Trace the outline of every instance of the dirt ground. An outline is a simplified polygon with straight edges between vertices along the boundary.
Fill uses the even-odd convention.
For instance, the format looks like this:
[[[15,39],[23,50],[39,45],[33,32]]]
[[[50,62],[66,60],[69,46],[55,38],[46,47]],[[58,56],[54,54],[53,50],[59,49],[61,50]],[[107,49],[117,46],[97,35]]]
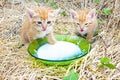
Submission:
[[[1,0],[0,3],[0,80],[61,80],[71,69],[75,69],[78,74],[79,72],[79,80],[120,80],[120,0],[102,0],[101,3],[96,3],[91,0],[54,0],[56,5],[62,9],[63,10],[67,10],[66,15],[65,16],[61,15],[58,16],[58,20],[56,24],[55,23],[55,28],[54,32],[58,34],[71,34],[70,30],[74,28],[71,23],[69,17],[69,11],[67,11],[71,8],[77,10],[81,8],[83,9],[86,8],[95,8],[98,10],[102,10],[102,8],[106,7],[110,9],[112,13],[112,14],[108,15],[104,15],[103,13],[98,11],[98,19],[102,20],[101,21],[101,24],[99,26],[100,33],[94,38],[96,38],[95,42],[91,44],[91,51],[86,55],[82,61],[79,61],[79,60],[74,63],[67,66],[51,66],[45,65],[29,55],[26,47],[18,48],[21,44],[20,40],[20,36],[18,32],[21,26],[25,19],[26,14],[25,13],[25,7],[28,7],[32,9],[35,9],[42,6],[49,7],[51,7],[49,2],[53,1],[53,0],[49,0],[48,2],[43,2],[46,0],[41,0],[37,3],[33,1],[25,0],[27,1],[21,0],[14,0],[17,2],[12,2],[12,0],[9,0],[5,2],[5,0]],[[111,63],[115,65],[118,68],[113,70],[106,67],[101,68],[98,68],[99,62],[100,64],[100,59],[105,56],[108,57],[113,61]]]

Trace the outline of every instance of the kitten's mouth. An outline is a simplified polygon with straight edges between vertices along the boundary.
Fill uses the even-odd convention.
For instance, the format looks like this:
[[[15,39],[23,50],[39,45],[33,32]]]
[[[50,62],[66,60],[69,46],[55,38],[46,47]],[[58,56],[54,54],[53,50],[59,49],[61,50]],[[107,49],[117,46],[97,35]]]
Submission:
[[[44,27],[42,31],[46,31],[46,27],[45,29]]]

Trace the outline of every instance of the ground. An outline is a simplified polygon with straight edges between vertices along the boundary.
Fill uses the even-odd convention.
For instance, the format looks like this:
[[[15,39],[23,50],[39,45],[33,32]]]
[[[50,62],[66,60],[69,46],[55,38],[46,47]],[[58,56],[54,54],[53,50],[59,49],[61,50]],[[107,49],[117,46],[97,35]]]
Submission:
[[[21,44],[20,39],[19,30],[21,26],[24,21],[26,15],[25,14],[25,7],[30,7],[28,8],[34,9],[42,6],[49,7],[53,7],[53,6],[49,4],[54,1],[50,0],[47,3],[47,0],[39,0],[40,2],[35,3],[37,2],[26,0],[27,1],[21,0],[14,0],[17,2],[12,2],[12,0],[1,0],[0,3],[0,80],[60,80],[66,75],[67,75],[70,70],[73,69],[79,74],[79,80],[120,80],[120,0],[103,0],[99,3],[93,2],[93,0],[78,0],[80,1],[74,0],[64,0],[66,1],[60,0],[54,0],[57,6],[61,8],[62,10],[66,10],[66,14],[64,15],[59,15],[55,27],[54,33],[59,34],[72,34],[70,30],[74,28],[71,23],[69,17],[69,11],[67,10],[71,9],[69,8],[77,10],[81,8],[83,9],[86,8],[95,8],[99,11],[97,12],[98,16],[98,19],[101,20],[100,23],[99,28],[100,32],[99,32],[98,36],[95,37],[96,40],[92,43],[91,44],[91,49],[89,53],[84,57],[82,61],[78,60],[74,63],[67,66],[51,66],[45,65],[29,55],[26,47],[18,48]],[[100,59],[105,56],[108,57],[113,61],[111,63],[115,65],[117,69],[113,69],[113,70],[106,67],[100,68],[98,68],[99,62],[100,64]],[[106,7],[111,10],[111,14],[109,15],[105,15],[101,10]]]

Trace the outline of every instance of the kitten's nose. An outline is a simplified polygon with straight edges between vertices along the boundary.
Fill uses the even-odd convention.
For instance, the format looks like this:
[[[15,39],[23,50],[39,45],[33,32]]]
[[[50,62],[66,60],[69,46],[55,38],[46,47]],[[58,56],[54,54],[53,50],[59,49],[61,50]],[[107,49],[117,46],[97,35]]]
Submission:
[[[46,31],[46,25],[42,25],[43,32],[44,31]]]
[[[85,29],[80,29],[81,32],[85,31],[83,30]]]

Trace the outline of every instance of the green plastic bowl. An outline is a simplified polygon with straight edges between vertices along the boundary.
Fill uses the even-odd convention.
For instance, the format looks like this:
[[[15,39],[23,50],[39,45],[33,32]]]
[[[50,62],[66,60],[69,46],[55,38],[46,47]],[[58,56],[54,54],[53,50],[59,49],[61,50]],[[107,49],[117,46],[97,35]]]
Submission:
[[[70,64],[70,63],[75,61],[76,60],[81,58],[87,54],[89,52],[90,48],[90,43],[85,39],[81,37],[69,35],[55,35],[55,38],[59,41],[65,41],[73,43],[79,46],[79,47],[82,51],[83,52],[81,56],[66,60],[49,60],[38,58],[37,53],[37,49],[38,51],[39,47],[47,43],[48,43],[47,38],[46,37],[37,39],[33,41],[33,42],[29,44],[28,49],[29,54],[34,57],[41,61],[42,62],[48,65],[66,65]]]

